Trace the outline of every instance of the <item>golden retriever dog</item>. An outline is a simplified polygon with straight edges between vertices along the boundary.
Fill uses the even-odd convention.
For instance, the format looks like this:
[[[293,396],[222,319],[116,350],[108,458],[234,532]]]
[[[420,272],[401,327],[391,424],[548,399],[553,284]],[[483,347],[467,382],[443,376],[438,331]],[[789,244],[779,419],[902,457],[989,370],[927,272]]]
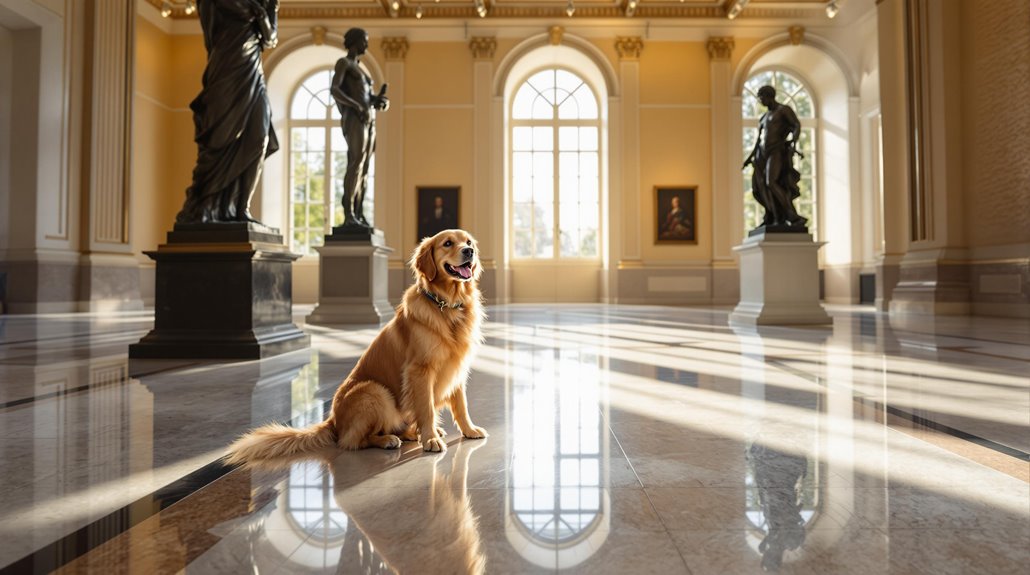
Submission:
[[[446,451],[445,432],[438,425],[440,411],[446,404],[463,436],[475,439],[487,437],[487,431],[473,424],[467,411],[466,382],[474,351],[481,342],[482,304],[477,282],[481,274],[477,242],[467,231],[451,229],[422,240],[410,262],[416,283],[407,289],[393,319],[381,330],[336,392],[329,417],[321,423],[302,429],[276,424],[266,425],[241,437],[229,447],[226,460],[231,463],[276,459],[319,450],[334,445],[349,451],[373,446],[385,449],[396,449],[404,441],[420,440],[424,451]]]

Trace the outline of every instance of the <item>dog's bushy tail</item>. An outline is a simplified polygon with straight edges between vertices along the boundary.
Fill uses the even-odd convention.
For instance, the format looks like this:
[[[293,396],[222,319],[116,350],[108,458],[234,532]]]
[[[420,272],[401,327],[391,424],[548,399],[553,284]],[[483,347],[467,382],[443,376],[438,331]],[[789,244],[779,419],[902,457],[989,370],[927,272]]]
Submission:
[[[335,441],[335,433],[331,422],[324,421],[312,426],[299,429],[276,423],[263,426],[253,430],[237,439],[228,449],[224,460],[230,464],[240,464],[254,461],[271,460],[304,454],[334,445]]]

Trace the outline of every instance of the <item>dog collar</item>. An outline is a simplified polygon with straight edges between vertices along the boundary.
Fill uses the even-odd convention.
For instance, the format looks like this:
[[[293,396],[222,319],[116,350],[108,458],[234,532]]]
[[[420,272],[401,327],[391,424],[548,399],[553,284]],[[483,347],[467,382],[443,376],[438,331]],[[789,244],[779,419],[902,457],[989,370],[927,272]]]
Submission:
[[[435,294],[426,290],[420,288],[419,291],[425,296],[436,304],[442,313],[446,308],[457,309],[463,309],[463,302],[457,302],[452,305],[448,304],[447,301],[441,298]]]

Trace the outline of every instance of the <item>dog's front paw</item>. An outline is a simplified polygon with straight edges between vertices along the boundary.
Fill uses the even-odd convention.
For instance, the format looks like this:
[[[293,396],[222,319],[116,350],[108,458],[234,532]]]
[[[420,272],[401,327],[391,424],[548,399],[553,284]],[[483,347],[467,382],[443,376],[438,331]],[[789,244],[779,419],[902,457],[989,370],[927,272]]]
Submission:
[[[472,439],[480,439],[488,437],[488,434],[486,430],[480,427],[476,426],[472,426],[464,433],[464,437]]]
[[[441,452],[446,451],[447,447],[445,442],[443,438],[433,437],[424,442],[423,445],[424,451],[429,452]]]

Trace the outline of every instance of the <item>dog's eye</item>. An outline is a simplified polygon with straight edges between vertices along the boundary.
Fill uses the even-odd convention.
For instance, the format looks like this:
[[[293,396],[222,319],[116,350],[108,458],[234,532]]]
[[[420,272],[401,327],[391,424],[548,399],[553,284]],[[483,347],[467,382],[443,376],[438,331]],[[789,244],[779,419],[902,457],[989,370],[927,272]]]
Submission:
[[[454,243],[450,240],[448,240],[442,245],[445,247],[451,247],[453,244]]]
[[[469,246],[473,245],[472,244],[471,240],[467,240],[466,244]]]

